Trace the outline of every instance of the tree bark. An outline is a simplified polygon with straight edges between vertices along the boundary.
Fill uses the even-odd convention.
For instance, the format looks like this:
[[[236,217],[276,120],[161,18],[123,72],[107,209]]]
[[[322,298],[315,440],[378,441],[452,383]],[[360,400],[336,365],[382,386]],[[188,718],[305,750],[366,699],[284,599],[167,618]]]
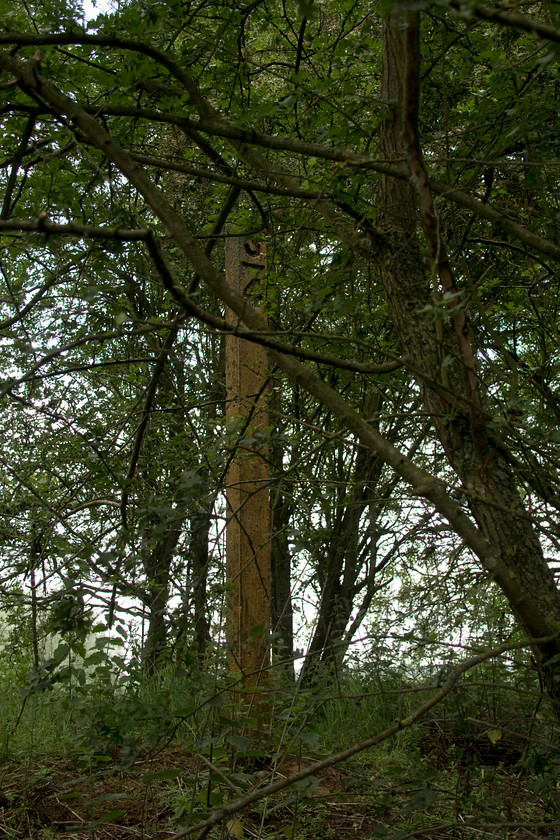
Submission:
[[[279,644],[275,646],[281,659],[292,660],[294,641],[293,628],[293,611],[291,591],[292,582],[291,575],[291,557],[287,533],[287,529],[291,515],[291,508],[290,499],[278,492],[274,492],[271,502],[271,618],[273,633],[279,635]],[[293,661],[289,666],[293,676]]]
[[[326,680],[334,678],[341,665],[347,646],[343,641],[354,605],[354,598],[358,590],[357,582],[361,571],[359,560],[361,535],[360,522],[365,510],[370,506],[382,469],[382,462],[364,448],[359,448],[356,455],[351,493],[345,504],[341,503],[336,507],[334,527],[325,553],[320,602],[315,628],[299,679],[303,684],[312,682],[315,674]]]
[[[423,271],[420,252],[411,246],[413,225],[402,212],[412,210],[411,194],[405,183],[400,218],[395,215],[399,189],[386,178],[383,188],[386,227],[393,208],[391,230],[376,239],[371,260],[382,259],[382,273],[392,317],[409,354],[413,356],[418,383],[451,464],[463,481],[463,492],[480,527],[476,527],[445,486],[393,445],[362,418],[352,405],[309,367],[296,359],[288,345],[268,340],[270,360],[333,412],[346,428],[411,486],[414,493],[431,504],[479,559],[484,568],[500,586],[525,631],[533,637],[554,637],[554,642],[540,644],[535,654],[541,664],[559,654],[560,597],[527,512],[521,503],[513,472],[502,448],[493,441],[482,414],[478,421],[462,384],[457,393],[444,379],[451,379],[445,365],[445,328],[441,342],[433,328],[418,331],[418,325],[427,318],[423,306],[434,303]],[[235,313],[239,331],[254,339],[270,333],[269,325],[247,299],[230,285],[202,251],[180,216],[146,173],[112,135],[73,98],[69,97],[42,75],[34,61],[26,62],[0,51],[0,64],[13,75],[18,86],[37,102],[46,104],[51,112],[71,122],[86,139],[103,152],[144,199],[193,267],[220,299]],[[215,326],[219,321],[198,307],[175,278],[156,237],[147,231],[144,239],[165,286],[182,307]],[[403,84],[399,71],[403,42],[392,15],[385,37],[385,97],[391,88],[401,90],[396,100],[404,103]],[[534,248],[557,257],[559,249],[503,216],[493,217],[509,232]],[[407,158],[410,143],[389,143],[393,120],[389,119],[384,132],[384,152],[394,159]],[[557,661],[545,666],[547,687],[558,708],[559,685]],[[338,233],[342,217],[323,199],[312,203]],[[468,373],[471,391],[474,370],[464,362],[465,332],[459,350],[448,357]],[[359,235],[349,238],[340,230],[341,241],[352,241],[359,252],[368,258],[368,249]],[[236,138],[226,120],[215,123],[223,135]],[[408,62],[407,78],[420,77],[413,62]],[[476,211],[488,219],[488,206],[475,202]],[[433,350],[442,363],[435,367],[428,354]],[[457,193],[446,186],[440,191],[452,197]],[[248,132],[249,141],[257,142],[258,137]]]
[[[196,653],[199,666],[203,665],[210,640],[210,623],[208,617],[208,608],[207,587],[209,556],[209,536],[212,520],[212,515],[215,499],[213,496],[206,511],[194,513],[191,517],[191,530],[190,553],[192,564],[192,578],[194,613],[194,624],[196,644]]]
[[[169,587],[171,575],[171,564],[181,531],[181,523],[174,522],[169,524],[169,530],[157,542],[154,548],[147,556],[144,563],[147,580],[147,590],[144,600],[148,610],[148,629],[142,655],[143,664],[148,674],[153,674],[157,668],[161,655],[165,648],[167,639],[167,629],[165,619],[165,614],[169,597]]]
[[[554,635],[560,626],[560,596],[530,517],[521,500],[514,471],[501,444],[494,439],[488,421],[476,369],[476,351],[466,315],[445,249],[421,155],[416,118],[419,86],[419,15],[393,12],[384,24],[384,59],[382,95],[390,110],[381,135],[382,156],[393,161],[407,160],[411,173],[410,182],[384,176],[380,190],[380,222],[388,231],[391,247],[385,253],[381,274],[387,300],[402,345],[413,359],[416,381],[451,468],[458,474],[474,519],[499,558],[493,576],[507,597],[514,613],[529,638]],[[535,653],[557,712],[560,716],[559,662],[546,663],[559,652],[556,641],[536,646]],[[419,220],[430,248],[432,283],[419,244]]]
[[[236,451],[227,471],[226,490],[228,517],[226,529],[226,565],[227,599],[226,632],[232,670],[240,673],[245,694],[239,695],[240,706],[248,706],[262,723],[267,723],[270,715],[268,685],[270,658],[270,620],[271,614],[270,577],[270,472],[267,439],[269,432],[268,404],[269,360],[265,349],[232,335],[226,337],[226,419]],[[266,243],[254,243],[235,236],[226,241],[226,271],[229,284],[239,292],[252,296],[259,292],[262,273],[266,266]]]

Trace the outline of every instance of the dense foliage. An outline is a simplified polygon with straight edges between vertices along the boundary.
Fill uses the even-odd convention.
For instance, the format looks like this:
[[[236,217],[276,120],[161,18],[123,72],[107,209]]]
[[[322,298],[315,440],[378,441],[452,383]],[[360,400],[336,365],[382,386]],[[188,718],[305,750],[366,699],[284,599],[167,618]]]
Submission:
[[[232,513],[225,496],[229,464],[248,441],[243,423],[226,424],[225,335],[235,333],[269,348],[269,430],[272,580],[270,641],[278,718],[286,722],[279,751],[338,723],[322,705],[322,692],[379,693],[432,686],[427,707],[402,705],[398,724],[390,702],[335,750],[384,741],[442,703],[454,725],[437,725],[442,742],[462,743],[456,722],[476,718],[494,747],[508,727],[508,690],[516,691],[509,728],[546,752],[560,714],[560,592],[557,585],[560,493],[559,229],[558,28],[555,3],[486,6],[460,2],[255,2],[240,5],[214,0],[133,0],[96,12],[66,0],[12,1],[2,11],[0,36],[1,190],[0,226],[2,411],[0,592],[6,639],[0,674],[23,691],[7,717],[7,745],[34,702],[55,687],[78,724],[80,749],[106,756],[117,743],[124,765],[167,742],[185,726],[202,752],[220,726],[199,714],[209,697],[217,708],[228,683],[225,536]],[[233,235],[267,242],[265,280],[243,297],[225,282],[224,241]],[[473,667],[474,694],[452,694]],[[559,819],[544,801],[534,825]],[[558,765],[552,761],[546,784],[557,785]]]

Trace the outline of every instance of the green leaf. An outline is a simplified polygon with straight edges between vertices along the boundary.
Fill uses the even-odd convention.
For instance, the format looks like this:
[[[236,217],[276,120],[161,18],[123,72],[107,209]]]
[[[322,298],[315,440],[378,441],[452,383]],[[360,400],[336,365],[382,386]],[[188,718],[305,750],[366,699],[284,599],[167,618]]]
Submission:
[[[499,729],[492,729],[487,732],[487,735],[492,744],[496,744],[502,737],[502,731]]]
[[[239,750],[243,750],[247,748],[251,745],[251,740],[244,736],[236,734],[232,734],[228,739],[229,743],[234,747]]]
[[[238,819],[233,819],[226,822],[226,829],[228,836],[233,840],[240,840],[244,835],[244,831],[243,824]]]
[[[424,787],[412,796],[403,810],[404,813],[409,813],[414,811],[427,809],[435,802],[438,797],[437,791],[430,787]]]

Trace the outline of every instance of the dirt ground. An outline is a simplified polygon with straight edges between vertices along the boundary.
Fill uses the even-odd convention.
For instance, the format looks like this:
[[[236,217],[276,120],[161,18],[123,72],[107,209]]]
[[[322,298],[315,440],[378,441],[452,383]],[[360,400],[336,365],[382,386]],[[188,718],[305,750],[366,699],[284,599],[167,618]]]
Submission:
[[[247,791],[292,774],[312,762],[289,757],[273,766],[233,767],[221,764],[212,769],[191,754],[179,748],[169,748],[157,757],[137,764],[126,772],[117,767],[85,768],[82,774],[73,763],[59,759],[56,763],[40,762],[21,764],[7,761],[0,770],[0,836],[46,840],[58,836],[105,840],[143,837],[147,840],[162,840],[203,821],[211,810]],[[273,836],[280,831],[279,837],[362,839],[381,825],[379,815],[375,817],[358,786],[339,769],[329,769],[313,780],[305,791],[285,791],[275,800],[241,812],[224,825],[213,829],[212,836],[224,836],[239,840],[243,837]]]
[[[119,765],[115,756],[97,756],[82,764],[69,758],[5,761],[0,767],[0,836],[17,840],[53,840],[59,836],[79,840],[162,840],[179,836],[201,837],[201,823],[224,804],[316,763],[313,759],[288,756],[268,761],[222,757],[213,761],[192,754],[186,747],[170,746],[154,757],[135,762],[128,770]],[[379,777],[371,766],[358,764],[333,767],[240,811],[210,830],[209,837],[230,840],[257,838],[300,840],[366,840],[385,837],[391,840],[419,837],[425,840],[469,840],[477,836],[509,840],[560,839],[560,822],[545,819],[536,799],[529,799],[518,777],[499,769],[492,779],[484,769],[466,771],[455,789],[418,781],[413,774],[403,776],[403,769]],[[492,804],[488,791],[496,793]]]

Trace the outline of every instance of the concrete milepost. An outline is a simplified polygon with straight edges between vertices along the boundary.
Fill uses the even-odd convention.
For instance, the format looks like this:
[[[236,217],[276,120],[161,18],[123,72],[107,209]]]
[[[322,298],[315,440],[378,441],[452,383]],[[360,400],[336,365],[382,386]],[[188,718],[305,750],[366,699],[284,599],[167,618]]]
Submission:
[[[226,557],[227,602],[226,630],[232,670],[242,677],[242,690],[235,695],[242,712],[257,719],[259,724],[266,724],[270,717],[269,691],[271,590],[269,470],[268,455],[268,383],[269,363],[266,348],[233,335],[226,335],[226,419],[231,442],[237,447],[227,473],[226,490],[227,502]],[[266,244],[232,236],[226,239],[226,276],[228,283],[253,301],[258,300],[266,266]],[[226,318],[235,324],[239,320],[229,309]]]

